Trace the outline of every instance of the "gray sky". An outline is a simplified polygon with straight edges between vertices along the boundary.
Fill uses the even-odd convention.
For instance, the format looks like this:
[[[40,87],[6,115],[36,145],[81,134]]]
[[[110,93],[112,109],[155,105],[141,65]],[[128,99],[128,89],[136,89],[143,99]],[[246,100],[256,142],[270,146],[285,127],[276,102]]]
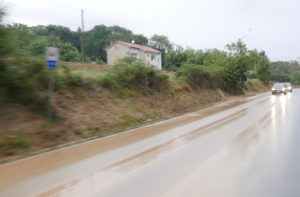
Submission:
[[[0,5],[5,5],[7,13],[6,22],[11,23],[16,22],[26,24],[31,26],[36,25],[44,25],[53,24],[66,26],[74,30],[81,25],[80,16],[80,9],[84,9],[85,15],[85,25],[87,30],[98,24],[111,25],[117,25],[131,29],[134,33],[143,34],[149,38],[152,34],[166,35],[172,43],[196,49],[214,48],[223,49],[226,44],[233,42],[240,38],[245,42],[250,49],[256,48],[259,50],[265,50],[271,60],[286,60],[297,59],[300,55],[300,25],[298,24],[300,17],[300,0],[179,0],[93,0],[0,0]]]

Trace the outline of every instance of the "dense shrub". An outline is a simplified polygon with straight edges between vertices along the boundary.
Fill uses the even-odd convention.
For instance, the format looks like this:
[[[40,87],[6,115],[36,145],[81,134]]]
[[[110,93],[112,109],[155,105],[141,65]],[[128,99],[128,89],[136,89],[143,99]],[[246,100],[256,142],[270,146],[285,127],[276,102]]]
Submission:
[[[2,76],[0,90],[0,102],[4,100],[17,103],[23,104],[31,107],[36,110],[45,112],[48,105],[49,97],[48,91],[49,79],[49,70],[54,68],[49,68],[45,66],[45,61],[43,58],[33,57],[28,56],[21,53],[19,54],[14,54],[16,57],[6,60],[5,63],[4,71],[2,72]],[[61,65],[59,66],[63,68],[57,68],[53,70],[54,74],[55,82],[55,86],[54,91],[56,92],[68,87],[77,87],[87,89],[91,88],[98,84],[92,79],[87,78],[83,78],[80,74],[71,73],[70,69]]]
[[[96,58],[95,62],[100,65],[104,65],[105,63],[103,60]]]
[[[246,73],[252,73],[249,71],[252,71],[253,76],[257,77],[267,83],[269,79],[269,61],[263,52],[259,52],[255,50],[248,50],[245,44],[240,39],[236,43],[232,43],[226,46],[227,51],[209,50],[205,52],[201,51],[192,51],[186,50],[185,53],[191,55],[187,55],[187,63],[180,67],[176,73],[177,77],[181,77],[194,88],[220,88],[232,93],[241,93],[244,87],[244,84]]]
[[[136,61],[131,64],[127,64],[123,62],[121,64],[114,66],[114,68],[106,73],[102,79],[101,77],[101,84],[105,87],[118,92],[122,92],[123,89],[133,90],[138,91],[144,94],[148,94],[154,91],[158,91],[158,92],[166,90],[169,88],[169,80],[168,76],[164,74],[160,71],[156,70],[152,67],[148,67],[144,64]]]
[[[240,72],[239,65],[234,63],[229,63],[224,69],[223,79],[225,84],[224,87],[227,92],[231,92],[232,93],[237,92],[241,92],[243,88],[242,73],[244,72]]]
[[[223,89],[223,77],[222,79],[223,68],[221,67],[217,67],[213,65],[209,66],[189,65],[185,65],[178,69],[176,73],[176,77],[185,80],[189,85],[195,89],[200,88],[204,88],[215,89],[220,88],[218,89]]]
[[[71,61],[75,62],[80,60],[80,55],[78,49],[73,46],[69,43],[61,43],[59,47],[60,49],[60,55],[61,55],[60,59],[63,61]]]
[[[43,90],[47,87],[48,79],[48,74],[43,61],[37,58],[30,58],[25,56],[19,55],[19,56],[10,61],[6,61],[5,70],[3,74],[4,79],[1,85],[2,92],[2,96],[11,100],[24,104],[29,104],[37,102],[41,102],[39,100],[40,96],[37,92]]]

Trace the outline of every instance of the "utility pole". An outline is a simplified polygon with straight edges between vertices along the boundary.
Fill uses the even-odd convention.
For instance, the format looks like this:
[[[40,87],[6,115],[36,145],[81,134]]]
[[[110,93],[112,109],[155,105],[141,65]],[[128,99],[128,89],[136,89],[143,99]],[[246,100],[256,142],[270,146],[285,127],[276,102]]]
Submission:
[[[85,42],[84,36],[85,38],[84,33],[84,20],[83,13],[84,15],[83,11],[84,12],[82,8],[81,13],[81,20],[82,24],[81,35],[81,48],[82,62],[85,62],[85,49],[84,40]]]

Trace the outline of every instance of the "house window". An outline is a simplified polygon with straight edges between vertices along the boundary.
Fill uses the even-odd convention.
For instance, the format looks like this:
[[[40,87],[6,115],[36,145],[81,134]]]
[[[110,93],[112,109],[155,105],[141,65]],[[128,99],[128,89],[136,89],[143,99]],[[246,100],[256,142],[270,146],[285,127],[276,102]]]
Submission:
[[[131,53],[131,57],[137,58],[137,55],[139,54],[135,53]]]
[[[119,56],[117,55],[115,55],[115,61],[119,61]]]
[[[147,57],[149,57],[149,53],[147,53]]]
[[[153,55],[151,55],[151,61],[153,61],[155,56]]]
[[[116,49],[114,50],[118,50],[118,46],[116,44],[114,48]]]

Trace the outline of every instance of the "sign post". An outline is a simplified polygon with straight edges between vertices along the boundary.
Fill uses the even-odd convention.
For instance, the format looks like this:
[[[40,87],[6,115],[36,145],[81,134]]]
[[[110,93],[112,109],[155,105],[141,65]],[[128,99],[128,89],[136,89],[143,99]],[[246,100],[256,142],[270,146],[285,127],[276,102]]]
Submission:
[[[49,69],[49,79],[48,92],[49,96],[48,105],[47,115],[49,120],[52,120],[53,118],[53,112],[52,97],[54,89],[55,80],[54,75],[54,69],[58,66],[59,60],[59,49],[54,47],[47,47],[46,52],[46,65]]]

